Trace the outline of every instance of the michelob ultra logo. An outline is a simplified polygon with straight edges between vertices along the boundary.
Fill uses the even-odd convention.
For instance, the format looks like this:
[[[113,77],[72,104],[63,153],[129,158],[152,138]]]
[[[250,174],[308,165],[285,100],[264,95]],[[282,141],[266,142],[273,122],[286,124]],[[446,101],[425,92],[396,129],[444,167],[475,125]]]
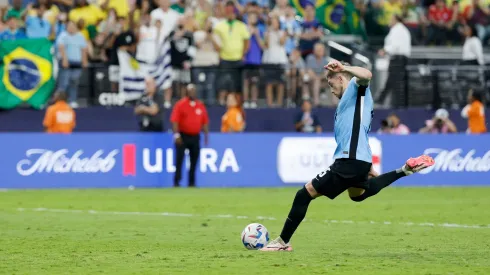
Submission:
[[[461,148],[456,148],[451,150],[440,148],[426,148],[423,153],[434,158],[436,164],[419,172],[422,174],[428,174],[434,172],[490,172],[490,150],[485,152],[483,155],[478,156],[477,151],[473,149],[466,152]]]

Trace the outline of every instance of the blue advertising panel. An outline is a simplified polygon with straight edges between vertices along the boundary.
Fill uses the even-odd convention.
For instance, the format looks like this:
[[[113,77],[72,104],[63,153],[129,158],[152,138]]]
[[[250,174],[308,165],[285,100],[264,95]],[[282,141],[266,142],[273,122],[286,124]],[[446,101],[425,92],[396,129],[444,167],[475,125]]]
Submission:
[[[436,165],[424,170],[419,174],[403,178],[396,184],[405,185],[418,185],[422,186],[441,185],[490,185],[490,135],[477,135],[455,134],[453,135],[419,135],[397,136],[386,136],[378,137],[382,140],[383,148],[383,170],[388,171],[398,168],[408,157],[426,154],[434,158]]]
[[[0,134],[0,166],[2,170],[2,178],[0,188],[110,188],[134,186],[139,187],[172,187],[175,168],[173,141],[171,134],[144,134],[84,133],[68,135],[53,135],[38,133]],[[336,140],[330,135],[280,134],[211,134],[209,147],[202,147],[197,172],[197,185],[201,187],[271,187],[303,184],[331,165]],[[417,135],[401,136],[373,135],[369,140],[373,154],[373,168],[379,172],[385,172],[398,168],[411,156],[417,156],[424,153],[434,157],[436,164],[422,173],[401,179],[396,185],[490,185],[490,135],[471,136],[459,135]],[[182,186],[187,185],[187,169],[183,169]],[[189,164],[187,159],[185,165]]]

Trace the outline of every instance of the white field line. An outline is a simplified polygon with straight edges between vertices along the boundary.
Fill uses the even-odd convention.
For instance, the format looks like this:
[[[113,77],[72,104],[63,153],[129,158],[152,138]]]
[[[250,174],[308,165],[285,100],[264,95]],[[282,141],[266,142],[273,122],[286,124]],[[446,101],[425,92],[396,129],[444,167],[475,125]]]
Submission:
[[[26,211],[41,212],[62,213],[85,214],[108,215],[120,215],[153,216],[183,217],[199,217],[214,218],[237,219],[251,219],[253,218],[259,220],[276,220],[278,218],[261,216],[254,217],[244,216],[237,216],[229,214],[213,215],[205,215],[181,213],[161,212],[135,212],[113,211],[84,210],[64,209],[37,208],[18,208],[17,210],[21,212]],[[345,224],[365,224],[388,225],[416,226],[423,227],[461,228],[484,229],[490,229],[490,225],[470,225],[450,223],[430,223],[426,222],[422,223],[411,222],[369,221],[336,220],[324,220],[325,223],[338,224],[340,223]],[[312,219],[308,219],[309,222]]]

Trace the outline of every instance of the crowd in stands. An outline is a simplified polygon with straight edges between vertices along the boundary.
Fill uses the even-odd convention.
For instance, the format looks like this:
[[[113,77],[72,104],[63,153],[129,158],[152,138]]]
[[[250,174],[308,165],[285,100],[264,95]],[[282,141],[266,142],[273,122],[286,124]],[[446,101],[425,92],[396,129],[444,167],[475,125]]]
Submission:
[[[1,8],[0,40],[47,38],[55,42],[58,61],[61,66],[58,77],[58,89],[66,91],[71,105],[77,108],[77,88],[81,70],[91,63],[104,63],[110,65],[109,77],[116,92],[118,77],[118,62],[117,49],[124,49],[132,53],[139,62],[153,63],[158,57],[159,43],[167,37],[171,37],[171,59],[173,88],[167,88],[164,95],[164,106],[170,108],[174,92],[183,93],[190,82],[199,82],[197,86],[198,94],[208,103],[226,105],[226,95],[231,92],[242,92],[244,108],[257,108],[258,92],[264,90],[267,106],[293,106],[302,99],[310,99],[314,107],[320,104],[322,87],[326,87],[323,77],[323,67],[327,62],[325,48],[321,40],[327,29],[332,33],[355,34],[365,37],[384,36],[388,33],[391,19],[394,15],[401,16],[412,34],[412,44],[442,45],[462,44],[464,39],[462,26],[471,25],[484,45],[490,37],[490,17],[489,0],[374,0],[369,1],[353,0],[319,0],[315,3],[309,1],[267,0],[236,0],[232,1],[190,0],[11,0],[11,5]],[[333,106],[338,102],[329,95],[326,105]],[[220,68],[214,74],[208,68]],[[238,73],[234,72],[237,67],[244,68]]]

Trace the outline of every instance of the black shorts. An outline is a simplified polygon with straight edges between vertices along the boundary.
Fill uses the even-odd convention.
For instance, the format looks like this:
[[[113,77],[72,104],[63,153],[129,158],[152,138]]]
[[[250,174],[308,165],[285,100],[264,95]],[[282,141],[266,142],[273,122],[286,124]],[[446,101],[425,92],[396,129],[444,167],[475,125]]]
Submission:
[[[285,71],[284,66],[280,65],[268,65],[268,66],[264,68],[265,80],[266,84],[278,84],[285,83]]]
[[[225,61],[221,60],[218,70],[217,80],[216,87],[217,85],[217,90],[221,91],[223,90],[227,91],[240,92],[242,87],[242,61]]]
[[[367,181],[369,172],[371,168],[372,164],[367,162],[351,159],[337,159],[327,170],[317,175],[312,181],[313,186],[317,192],[331,199],[333,199],[349,188],[352,187],[367,189],[369,187]]]

